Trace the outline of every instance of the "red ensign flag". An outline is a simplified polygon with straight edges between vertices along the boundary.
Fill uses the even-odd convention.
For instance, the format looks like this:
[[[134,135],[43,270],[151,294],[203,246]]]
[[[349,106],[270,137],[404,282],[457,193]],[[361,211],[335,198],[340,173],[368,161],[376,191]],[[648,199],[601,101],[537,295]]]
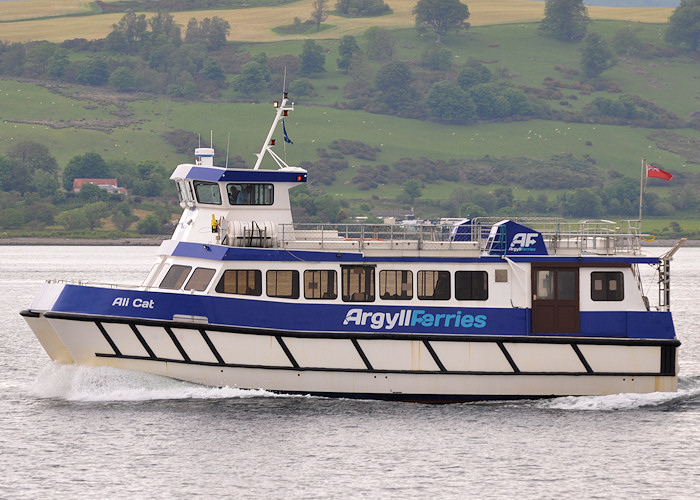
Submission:
[[[665,179],[663,180],[669,181],[673,178],[672,174],[660,168],[656,167],[652,165],[647,165],[647,177],[651,177]]]

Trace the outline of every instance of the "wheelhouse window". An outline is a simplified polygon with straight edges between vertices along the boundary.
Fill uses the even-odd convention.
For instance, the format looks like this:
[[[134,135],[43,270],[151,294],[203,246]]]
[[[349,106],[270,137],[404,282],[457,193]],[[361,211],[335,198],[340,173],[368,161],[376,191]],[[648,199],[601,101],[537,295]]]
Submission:
[[[226,270],[223,274],[216,287],[217,292],[222,293],[260,296],[262,293],[262,274],[260,270]]]
[[[348,302],[366,302],[375,300],[375,271],[374,267],[362,266],[342,266],[342,300]]]
[[[384,270],[379,272],[379,295],[382,300],[410,300],[413,296],[413,272],[405,270]]]
[[[204,204],[222,205],[221,195],[218,184],[213,182],[199,181],[193,181],[197,202]]]
[[[235,183],[228,183],[226,189],[228,198],[230,205],[272,205],[274,201],[274,190],[272,184]]]
[[[306,299],[337,299],[337,273],[333,270],[308,270],[304,272],[304,295]]]
[[[189,274],[192,268],[191,266],[176,265],[172,265],[161,282],[158,288],[169,289],[178,289],[182,287],[182,285]]]
[[[417,282],[417,293],[418,299],[425,300],[449,300],[451,292],[450,279],[450,271],[418,271]]]
[[[215,269],[205,268],[196,268],[187,282],[184,288],[185,290],[189,290],[204,291],[209,284],[215,273]]]
[[[295,270],[271,270],[266,273],[267,296],[272,297],[299,299],[299,272]]]
[[[591,298],[595,301],[622,301],[624,298],[624,281],[622,272],[591,272]]]
[[[488,300],[488,274],[484,271],[457,271],[455,274],[455,298],[458,300]]]

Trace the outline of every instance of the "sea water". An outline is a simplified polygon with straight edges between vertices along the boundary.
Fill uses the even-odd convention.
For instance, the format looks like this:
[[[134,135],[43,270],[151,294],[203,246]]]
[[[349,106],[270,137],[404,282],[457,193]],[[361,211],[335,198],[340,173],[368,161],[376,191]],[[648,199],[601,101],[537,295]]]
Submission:
[[[673,259],[671,303],[679,338],[680,387],[678,393],[626,394],[598,397],[569,397],[532,401],[436,405],[281,396],[262,391],[204,387],[146,374],[107,369],[52,364],[18,312],[28,306],[45,278],[140,284],[155,259],[155,247],[108,247],[0,246],[0,480],[0,498],[293,498],[574,498],[700,498],[700,311],[700,248],[682,248]],[[649,271],[643,282],[653,304],[658,292]],[[650,248],[649,253],[662,254],[666,249]]]

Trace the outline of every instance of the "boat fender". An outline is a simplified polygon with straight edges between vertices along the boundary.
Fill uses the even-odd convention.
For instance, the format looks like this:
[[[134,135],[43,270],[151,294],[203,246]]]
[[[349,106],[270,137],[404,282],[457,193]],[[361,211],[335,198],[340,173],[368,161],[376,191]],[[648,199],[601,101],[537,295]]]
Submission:
[[[215,214],[212,214],[211,227],[212,233],[217,233],[218,231],[218,223],[216,219]]]

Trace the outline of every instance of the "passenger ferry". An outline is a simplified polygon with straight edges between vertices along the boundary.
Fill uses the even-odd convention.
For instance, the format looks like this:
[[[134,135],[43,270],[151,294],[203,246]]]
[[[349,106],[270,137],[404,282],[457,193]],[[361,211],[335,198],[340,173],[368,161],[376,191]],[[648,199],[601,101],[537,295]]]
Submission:
[[[29,308],[21,312],[51,359],[60,362],[143,371],[201,384],[321,396],[435,402],[671,391],[677,390],[677,341],[670,309],[670,260],[677,247],[659,258],[642,255],[640,221],[591,220],[572,223],[557,219],[449,220],[439,224],[299,224],[292,221],[289,190],[307,181],[306,170],[289,165],[273,151],[276,128],[294,107],[285,93],[253,169],[231,169],[214,166],[212,148],[196,148],[196,163],[178,165],[171,177],[176,183],[184,211],[171,239],[161,243],[156,262],[142,285],[131,287],[98,283],[47,281]],[[652,266],[659,274],[659,304],[651,307],[642,287],[639,266]],[[277,168],[259,168],[268,155]]]

